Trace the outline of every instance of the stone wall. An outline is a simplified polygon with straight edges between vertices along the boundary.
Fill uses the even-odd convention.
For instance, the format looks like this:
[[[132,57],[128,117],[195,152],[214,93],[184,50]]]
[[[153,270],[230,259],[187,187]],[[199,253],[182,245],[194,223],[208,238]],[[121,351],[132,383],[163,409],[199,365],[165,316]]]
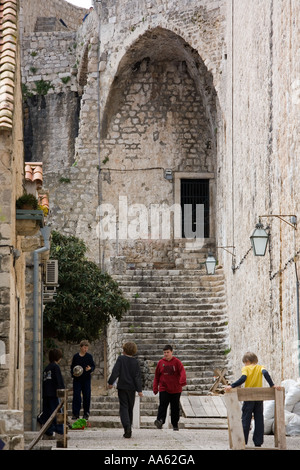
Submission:
[[[22,75],[22,82],[25,86],[25,93],[29,94],[32,93],[44,94],[53,93],[60,93],[66,90],[77,91],[76,80],[76,51],[77,45],[75,32],[38,32],[24,35],[22,41],[23,46]],[[41,87],[41,81],[49,82],[49,88]]]
[[[90,258],[108,268],[111,255],[123,255],[131,259],[146,251],[149,260],[160,251],[146,248],[147,243],[131,241],[123,246],[116,243],[108,246],[97,236],[98,206],[103,201],[114,204],[119,194],[128,196],[129,200],[146,203],[177,200],[175,188],[163,178],[161,169],[171,165],[180,173],[204,171],[212,179],[214,202],[212,209],[217,247],[234,246],[235,261],[229,252],[218,247],[216,255],[226,274],[232,366],[234,372],[239,375],[242,355],[248,349],[256,350],[260,359],[271,371],[277,381],[298,375],[297,348],[297,312],[294,255],[299,249],[297,231],[278,219],[268,217],[272,232],[270,250],[265,258],[253,258],[249,239],[260,214],[296,214],[298,203],[298,183],[295,177],[299,145],[298,139],[299,131],[299,39],[296,26],[300,15],[297,1],[266,0],[182,1],[179,6],[176,0],[103,1],[98,6],[89,24],[80,27],[77,34],[76,62],[78,66],[77,83],[81,99],[80,117],[74,159],[56,156],[66,163],[61,181],[61,168],[52,166],[46,153],[42,156],[47,169],[46,180],[53,202],[51,221],[56,228],[84,239],[88,244]],[[194,97],[193,104],[202,102],[201,112],[187,110],[187,90]],[[183,121],[186,117],[190,111],[189,132],[183,132]],[[164,259],[174,254],[174,245],[164,252]],[[101,17],[101,25],[95,22],[96,13]],[[169,107],[160,112],[167,101]]]
[[[75,31],[80,25],[84,16],[87,11],[87,9],[77,7],[63,0],[21,0],[20,3],[21,11],[20,11],[22,30],[27,34],[35,31],[35,29],[38,18],[54,18],[59,22],[61,18],[67,26],[61,25],[61,29],[64,30]]]
[[[4,450],[22,449],[24,445],[23,425],[24,421],[24,338],[25,316],[25,257],[22,252],[21,239],[17,234],[16,217],[16,200],[23,192],[23,179],[24,169],[23,160],[22,107],[19,46],[17,46],[15,60],[16,71],[14,84],[15,84],[13,124],[13,131],[5,131],[1,130],[0,135],[0,438],[5,444]]]
[[[299,248],[298,232],[281,220],[273,217],[263,218],[262,222],[271,226],[271,241],[266,257],[256,258],[249,252],[251,235],[260,215],[277,214],[288,215],[297,213],[299,191],[295,167],[299,154],[299,118],[299,101],[297,93],[299,89],[299,43],[295,23],[300,16],[299,3],[277,1],[240,1],[228,2],[228,28],[227,37],[229,66],[228,73],[226,119],[223,124],[224,136],[219,144],[218,179],[218,242],[220,246],[235,245],[236,263],[237,270],[231,271],[232,257],[223,250],[219,250],[219,258],[226,268],[229,322],[233,362],[236,374],[240,374],[241,356],[245,350],[254,349],[258,354],[259,360],[268,367],[278,382],[284,378],[295,378],[299,375],[297,352],[297,293],[294,258]]]

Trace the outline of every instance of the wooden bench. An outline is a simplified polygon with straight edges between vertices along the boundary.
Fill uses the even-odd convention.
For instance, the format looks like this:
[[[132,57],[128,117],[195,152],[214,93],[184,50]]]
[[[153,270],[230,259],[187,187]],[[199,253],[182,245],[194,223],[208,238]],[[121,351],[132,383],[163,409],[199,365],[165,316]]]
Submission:
[[[228,427],[230,448],[236,450],[241,450],[246,448],[245,443],[243,429],[241,419],[241,407],[239,403],[241,401],[256,401],[275,400],[274,431],[275,449],[282,450],[286,450],[285,420],[284,411],[284,388],[279,389],[263,387],[261,388],[252,388],[234,388],[225,393],[223,397],[227,410]]]

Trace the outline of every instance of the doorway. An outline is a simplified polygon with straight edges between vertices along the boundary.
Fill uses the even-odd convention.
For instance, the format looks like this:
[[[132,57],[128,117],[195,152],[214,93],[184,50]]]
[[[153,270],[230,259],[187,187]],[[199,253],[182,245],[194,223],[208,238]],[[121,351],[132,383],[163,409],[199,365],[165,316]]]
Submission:
[[[209,209],[210,205],[209,194],[209,179],[181,179],[180,186],[182,217],[182,238],[209,238],[210,234],[210,225],[209,221],[210,217]]]

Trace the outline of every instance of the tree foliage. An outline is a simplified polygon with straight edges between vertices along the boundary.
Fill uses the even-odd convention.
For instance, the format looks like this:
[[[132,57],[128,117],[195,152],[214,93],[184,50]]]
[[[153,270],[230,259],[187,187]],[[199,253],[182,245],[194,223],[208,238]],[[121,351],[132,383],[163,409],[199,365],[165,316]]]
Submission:
[[[83,241],[73,236],[68,237],[54,231],[52,234],[50,258],[58,260],[59,272],[57,295],[54,303],[46,304],[44,312],[44,333],[45,337],[73,343],[78,342],[83,338],[92,341],[98,339],[104,327],[114,318],[119,321],[130,306],[118,285],[109,274],[102,272],[97,265],[86,258],[87,247]]]

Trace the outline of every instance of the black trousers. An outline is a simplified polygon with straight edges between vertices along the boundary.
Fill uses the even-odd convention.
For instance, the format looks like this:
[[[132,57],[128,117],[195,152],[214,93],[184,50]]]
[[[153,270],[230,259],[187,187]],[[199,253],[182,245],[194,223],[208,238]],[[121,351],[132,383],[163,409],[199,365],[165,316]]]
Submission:
[[[245,440],[245,442],[247,445],[250,428],[252,416],[252,414],[254,418],[254,422],[255,426],[253,436],[253,441],[256,446],[261,446],[263,442],[264,434],[264,428],[263,405],[263,401],[244,401],[242,408],[242,422]]]
[[[41,420],[39,420],[40,424],[45,424],[59,404],[59,399],[56,397],[44,397],[43,400],[43,412]],[[53,435],[54,431],[55,432],[59,434],[63,434],[63,424],[57,424],[57,422],[56,417],[55,417],[45,434],[49,436],[49,435]]]
[[[133,420],[133,411],[135,400],[135,394],[136,394],[135,390],[126,390],[118,389],[119,406],[119,410],[121,422],[124,429],[131,428]]]
[[[89,414],[90,410],[91,392],[91,379],[83,381],[77,380],[73,380],[73,396],[72,409],[73,415],[79,417],[81,406],[81,393],[83,400],[83,410],[84,414]]]
[[[177,427],[178,425],[180,414],[180,399],[181,393],[176,393],[172,394],[165,391],[161,391],[163,392],[159,392],[159,406],[157,415],[157,419],[165,423],[166,419],[167,409],[170,404],[171,418],[171,423],[173,427]]]

